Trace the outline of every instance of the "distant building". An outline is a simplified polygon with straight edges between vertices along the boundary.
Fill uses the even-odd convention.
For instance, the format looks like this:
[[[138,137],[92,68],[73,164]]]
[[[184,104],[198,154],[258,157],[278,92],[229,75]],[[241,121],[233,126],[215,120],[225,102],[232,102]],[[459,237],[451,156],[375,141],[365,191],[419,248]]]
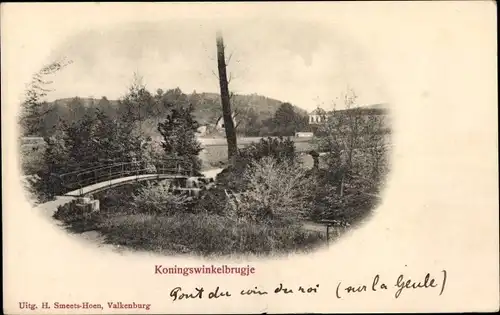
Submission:
[[[307,138],[312,137],[314,136],[313,132],[296,132],[295,135],[295,137],[302,138]]]
[[[327,118],[327,112],[322,109],[318,107],[309,114],[309,124],[320,124],[324,122]]]
[[[328,112],[318,107],[309,114],[309,125],[317,125],[322,123],[326,121],[331,117],[335,115],[345,115],[350,113],[353,109],[349,110],[345,110],[329,111]],[[388,112],[386,104],[377,104],[373,105],[357,107],[362,111],[363,115],[369,116],[378,115],[387,115]]]

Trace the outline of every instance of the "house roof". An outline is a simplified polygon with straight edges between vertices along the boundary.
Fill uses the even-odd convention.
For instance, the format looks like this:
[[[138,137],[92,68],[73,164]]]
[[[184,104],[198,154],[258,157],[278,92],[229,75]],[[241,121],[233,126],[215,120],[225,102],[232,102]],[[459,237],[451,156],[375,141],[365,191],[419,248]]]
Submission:
[[[318,107],[319,108],[314,109],[313,111],[308,114],[310,115],[318,115],[325,114],[325,111],[322,109]]]

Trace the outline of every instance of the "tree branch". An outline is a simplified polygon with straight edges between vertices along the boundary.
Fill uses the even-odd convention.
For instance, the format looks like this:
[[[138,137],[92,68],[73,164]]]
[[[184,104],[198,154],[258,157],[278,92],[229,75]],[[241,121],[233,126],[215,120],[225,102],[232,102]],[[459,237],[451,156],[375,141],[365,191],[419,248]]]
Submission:
[[[226,66],[226,68],[229,64],[232,58],[233,54],[233,52],[231,52],[229,56],[225,62]]]
[[[216,74],[214,70],[212,70],[212,74],[218,79],[216,80],[219,80],[219,76]]]

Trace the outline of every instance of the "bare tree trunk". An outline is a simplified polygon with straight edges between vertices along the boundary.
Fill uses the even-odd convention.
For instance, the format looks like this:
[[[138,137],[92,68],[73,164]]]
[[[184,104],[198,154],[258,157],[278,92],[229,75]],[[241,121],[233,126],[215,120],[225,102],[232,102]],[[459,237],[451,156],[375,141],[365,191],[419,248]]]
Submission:
[[[224,123],[225,132],[228,146],[228,160],[232,164],[237,153],[237,142],[235,129],[231,111],[230,98],[228,87],[228,83],[227,78],[225,57],[224,52],[224,44],[222,34],[219,30],[216,35],[217,53],[219,80],[221,92],[221,99]]]

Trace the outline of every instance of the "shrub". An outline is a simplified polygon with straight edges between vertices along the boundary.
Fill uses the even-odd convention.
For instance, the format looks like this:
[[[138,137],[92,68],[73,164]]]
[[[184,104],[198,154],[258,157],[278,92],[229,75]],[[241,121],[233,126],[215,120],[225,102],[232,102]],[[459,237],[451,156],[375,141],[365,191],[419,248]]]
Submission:
[[[53,215],[54,219],[61,221],[66,224],[68,228],[74,232],[83,232],[87,230],[92,230],[96,228],[97,223],[99,219],[99,212],[89,212],[88,206],[78,204],[77,200],[73,200],[68,203],[58,207],[56,211]]]
[[[49,201],[54,198],[42,190],[38,188],[41,186],[40,180],[42,179],[37,175],[27,175],[22,179],[22,183],[25,190],[26,195],[31,203],[36,204],[43,203]]]
[[[270,157],[266,157],[259,161],[253,162],[243,176],[246,183],[246,189],[241,195],[241,199],[238,205],[239,216],[245,217],[255,221],[272,221],[276,223],[288,224],[295,222],[308,215],[310,197],[313,191],[314,184],[310,177],[307,176],[307,171],[301,167],[297,167],[290,163],[285,161],[281,163]]]
[[[21,147],[20,157],[21,165],[21,169],[24,175],[33,175],[39,173],[43,168],[43,153],[45,148],[42,144],[38,146],[25,146]]]
[[[207,213],[221,215],[232,216],[232,209],[228,199],[224,188],[220,186],[217,186],[207,190],[202,190],[193,209],[193,213]]]
[[[94,194],[94,198],[100,200],[100,210],[102,214],[102,212],[117,213],[133,213],[137,210],[133,207],[132,203],[134,199],[134,196],[138,194],[140,190],[146,187],[147,183],[143,182],[136,182],[117,187]]]
[[[275,159],[279,162],[296,162],[295,143],[291,140],[287,138],[280,137],[276,138],[268,137],[267,139],[265,138],[260,139],[260,141],[256,143],[252,143],[246,147],[239,150],[239,158],[251,161],[259,160],[265,157],[271,157]]]
[[[232,191],[240,191],[244,190],[245,186],[243,179],[243,175],[249,163],[246,161],[237,160],[234,165],[230,165],[225,168],[216,176],[216,180],[217,184],[223,187]]]
[[[338,193],[338,184],[333,184],[329,181],[330,177],[330,173],[326,172],[325,174],[320,174],[321,178],[319,183],[316,187],[314,198],[315,206],[311,214],[313,220],[318,220],[323,219],[336,220],[350,224],[355,224],[367,216],[377,203],[378,199],[369,188],[366,182],[352,178],[346,183],[342,198]]]
[[[80,218],[80,215],[73,211],[74,205],[76,204],[75,200],[71,201],[72,202],[57,207],[57,210],[54,212],[53,217],[55,219],[60,220],[64,222],[70,222]]]
[[[159,213],[168,214],[176,211],[183,210],[188,203],[189,199],[186,196],[173,193],[171,184],[165,181],[155,184],[148,183],[148,185],[141,189],[139,191],[133,198],[132,204],[136,209],[137,212],[150,213]]]
[[[267,139],[263,138],[258,143],[252,143],[246,147],[238,151],[238,155],[235,164],[227,167],[222,172],[218,174],[217,179],[218,183],[224,185],[225,188],[236,191],[243,191],[246,185],[243,178],[244,173],[251,163],[255,161],[259,161],[264,158],[267,157],[274,159],[279,163],[284,162],[291,164],[299,164],[295,150],[295,145],[293,141],[289,139],[285,139],[281,137],[277,138],[268,137]]]

